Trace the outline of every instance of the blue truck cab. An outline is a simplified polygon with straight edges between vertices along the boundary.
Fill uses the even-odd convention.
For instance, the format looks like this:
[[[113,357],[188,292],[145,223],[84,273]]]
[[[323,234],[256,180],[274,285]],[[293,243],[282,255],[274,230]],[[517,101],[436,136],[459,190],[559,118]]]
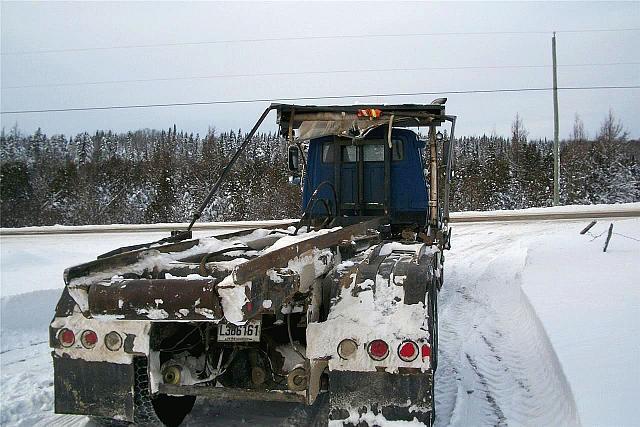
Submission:
[[[391,134],[392,148],[388,143],[388,126],[381,126],[372,130],[363,139],[355,140],[350,138],[335,136],[326,136],[310,140],[308,149],[306,173],[303,186],[302,209],[308,209],[310,216],[327,215],[327,207],[323,201],[340,217],[389,216],[394,223],[425,223],[428,206],[428,191],[422,153],[426,143],[418,139],[416,133],[408,129],[393,128]],[[317,189],[316,200],[311,200]]]
[[[451,178],[453,137],[456,117],[445,114],[445,98],[439,98],[428,104],[401,104],[397,105],[379,104],[340,106],[314,106],[275,104],[270,107],[277,110],[281,136],[289,141],[289,167],[294,183],[302,177],[302,215],[300,224],[342,226],[360,222],[368,218],[384,218],[389,221],[392,231],[423,233],[428,244],[445,238],[449,214],[448,203]],[[446,122],[451,124],[448,140],[438,128]],[[419,138],[416,129],[425,129],[427,136],[425,142]]]

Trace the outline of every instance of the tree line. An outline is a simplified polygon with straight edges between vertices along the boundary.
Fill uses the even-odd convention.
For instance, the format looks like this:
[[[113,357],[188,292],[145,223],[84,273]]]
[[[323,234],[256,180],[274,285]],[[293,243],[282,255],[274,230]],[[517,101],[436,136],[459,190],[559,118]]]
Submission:
[[[0,226],[5,227],[60,224],[67,225],[129,223],[183,222],[188,220],[244,138],[242,130],[219,132],[211,127],[205,136],[177,130],[175,126],[164,130],[143,130],[121,133],[98,131],[93,134],[81,133],[71,137],[45,134],[39,129],[32,134],[24,136],[16,126],[0,134]],[[553,171],[552,143],[545,140],[530,140],[522,119],[516,115],[510,136],[488,135],[456,138],[452,190],[452,211],[526,208],[552,205]],[[610,112],[593,138],[587,136],[581,121],[577,116],[571,137],[561,143],[561,204],[621,203],[640,200],[640,142],[630,140],[621,123]],[[300,188],[289,184],[286,166],[286,142],[275,133],[256,134],[203,216],[204,221],[246,220],[292,218],[300,216]]]
[[[0,144],[0,222],[3,227],[35,225],[183,222],[188,220],[244,138],[241,130],[218,133],[212,128],[203,136],[177,131],[175,127],[160,131],[147,129],[123,133],[99,131],[92,135],[84,133],[68,138],[62,135],[47,136],[38,129],[33,135],[22,135],[16,127],[2,134]],[[286,146],[278,136],[273,134],[255,135],[249,147],[240,157],[229,177],[201,218],[205,221],[272,219],[295,216],[298,210],[300,189],[288,184],[288,173],[283,167],[286,163]]]
[[[520,116],[516,115],[511,127],[511,137],[494,136],[463,137],[455,141],[455,174],[452,183],[452,211],[514,209],[553,206],[553,142],[546,140],[528,140],[528,133]],[[560,181],[559,198],[562,205],[579,204],[625,203],[640,201],[640,141],[629,139],[622,123],[609,111],[595,136],[591,138],[586,134],[582,120],[576,115],[570,138],[560,142]]]

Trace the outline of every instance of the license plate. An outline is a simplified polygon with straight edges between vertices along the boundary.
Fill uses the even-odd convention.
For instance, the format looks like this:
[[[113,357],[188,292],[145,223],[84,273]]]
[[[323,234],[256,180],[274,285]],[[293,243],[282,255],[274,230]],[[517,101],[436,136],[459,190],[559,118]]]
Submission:
[[[261,322],[260,320],[252,320],[243,325],[228,324],[222,323],[218,325],[218,331],[217,340],[220,342],[260,342]]]

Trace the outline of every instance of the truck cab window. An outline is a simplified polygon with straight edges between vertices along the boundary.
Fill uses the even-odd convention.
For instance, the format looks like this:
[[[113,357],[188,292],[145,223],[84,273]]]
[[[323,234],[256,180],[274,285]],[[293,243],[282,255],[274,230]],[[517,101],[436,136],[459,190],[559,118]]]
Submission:
[[[365,162],[380,162],[384,161],[384,145],[380,144],[368,144],[363,146],[363,156]]]
[[[333,163],[334,159],[334,151],[333,146],[334,148],[335,144],[329,142],[325,142],[322,146],[322,162],[325,163]]]
[[[352,162],[356,162],[357,160],[357,151],[356,146],[350,145],[352,146],[343,146],[341,147],[342,153],[342,162],[347,163]]]
[[[363,160],[366,162],[380,162],[384,161],[384,143],[378,144],[363,144]],[[351,145],[341,146],[341,161],[347,163],[352,163],[357,161],[357,146]],[[334,159],[334,151],[338,145],[332,142],[325,142],[322,146],[322,163],[333,163]],[[392,161],[400,161],[404,159],[404,146],[403,141],[399,139],[394,139],[392,147]]]
[[[380,162],[384,161],[384,152],[385,144],[367,144],[363,146],[363,154],[365,162]],[[392,140],[392,160],[395,161],[403,160],[403,140]]]
[[[357,151],[356,146],[351,145],[347,146],[341,146],[341,161],[345,163],[352,163],[357,161]],[[334,163],[334,150],[340,146],[334,143],[328,142],[323,144],[322,151],[322,163]]]

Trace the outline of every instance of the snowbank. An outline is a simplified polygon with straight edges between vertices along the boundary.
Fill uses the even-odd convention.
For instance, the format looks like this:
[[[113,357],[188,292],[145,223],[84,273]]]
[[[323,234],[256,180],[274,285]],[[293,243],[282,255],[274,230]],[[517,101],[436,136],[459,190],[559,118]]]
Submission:
[[[524,216],[528,216],[535,217],[543,215],[550,215],[548,216],[567,214],[580,214],[585,216],[594,215],[601,216],[605,214],[610,214],[613,216],[621,216],[621,214],[629,214],[631,213],[640,214],[640,202],[636,203],[609,204],[587,205],[570,205],[550,207],[532,208],[513,210],[479,211],[452,212],[450,216],[453,222],[462,222],[469,220],[491,219],[498,221]]]
[[[640,398],[640,280],[640,243],[621,235],[640,239],[640,219],[614,221],[613,235],[606,253],[602,251],[607,229],[611,221],[599,221],[586,236],[578,232],[588,221],[571,226],[549,225],[547,233],[532,240],[522,277],[523,287],[549,337],[573,391],[583,425],[619,426],[637,423],[637,403]]]
[[[186,230],[190,223],[154,223],[152,224],[114,224],[92,225],[72,226],[58,225],[48,226],[10,227],[0,228],[0,234],[8,236],[19,233],[22,234],[62,234],[74,232],[74,233],[127,232],[150,232],[155,231]],[[194,224],[193,231],[204,230],[208,230],[223,229],[224,232],[259,227],[264,227],[283,224],[288,224],[296,220],[287,219],[287,220],[246,221],[226,222],[199,222]]]

